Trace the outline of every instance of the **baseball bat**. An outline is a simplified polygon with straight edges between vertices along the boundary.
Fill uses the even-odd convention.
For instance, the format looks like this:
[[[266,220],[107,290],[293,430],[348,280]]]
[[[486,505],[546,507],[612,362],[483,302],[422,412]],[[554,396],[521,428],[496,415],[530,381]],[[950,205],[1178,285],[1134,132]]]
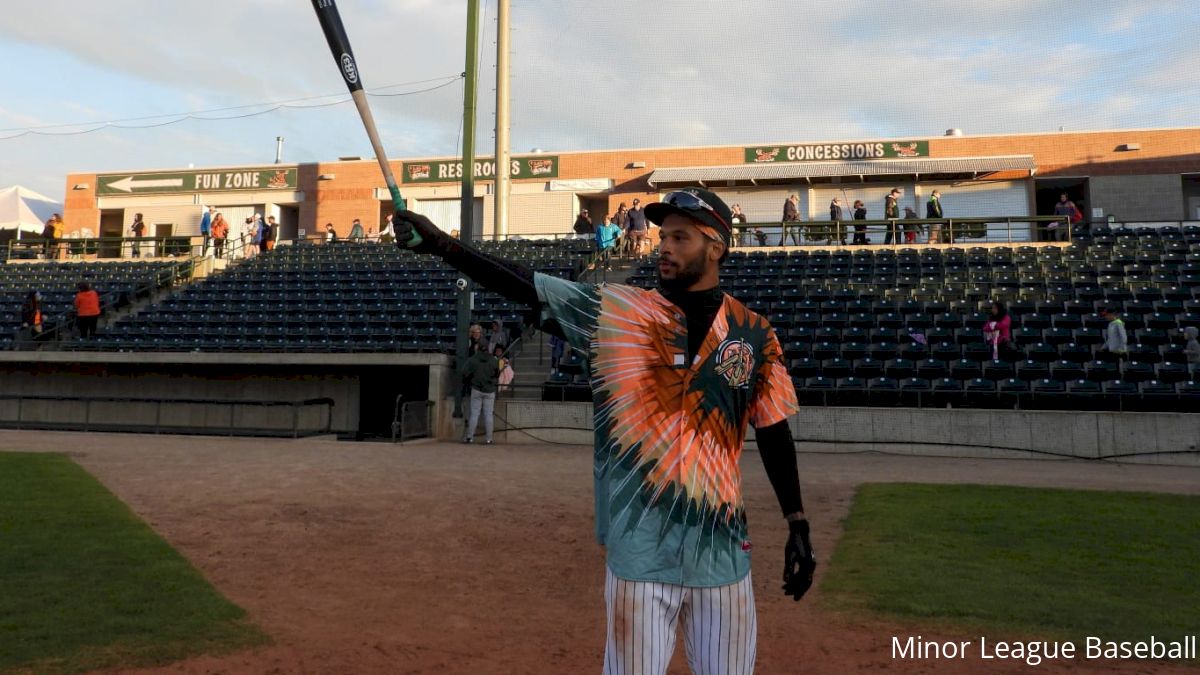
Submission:
[[[382,145],[363,85],[361,75],[351,48],[350,42],[334,0],[311,0],[330,50],[357,109],[373,149],[392,199],[394,209],[402,209],[406,207]],[[419,235],[414,231],[408,246],[416,246],[421,240]]]

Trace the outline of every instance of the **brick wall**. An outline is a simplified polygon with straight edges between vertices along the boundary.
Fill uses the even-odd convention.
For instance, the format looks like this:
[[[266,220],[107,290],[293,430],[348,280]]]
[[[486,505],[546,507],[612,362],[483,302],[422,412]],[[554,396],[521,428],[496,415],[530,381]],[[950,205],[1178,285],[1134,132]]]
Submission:
[[[935,157],[1032,154],[1038,167],[1038,176],[1079,176],[1157,174],[1200,172],[1200,129],[1183,130],[1136,130],[1107,132],[1040,134],[988,137],[953,137],[930,139],[930,154]],[[1128,143],[1141,144],[1141,150],[1124,151],[1117,148]]]
[[[931,157],[1032,154],[1038,166],[1037,177],[1070,176],[1130,176],[1173,175],[1178,183],[1178,173],[1200,173],[1200,129],[1132,130],[1124,131],[929,138]],[[608,196],[608,213],[614,213],[620,201],[629,204],[636,196],[647,202],[657,197],[646,181],[656,168],[716,165],[735,165],[743,163],[743,146],[640,149],[558,153],[560,179],[611,178],[615,187]],[[329,162],[299,165],[299,188],[306,197],[299,207],[299,227],[313,234],[331,221],[341,237],[347,235],[354,217],[361,218],[366,229],[378,226],[379,201],[375,199],[375,189],[385,187],[380,169],[373,160]],[[95,174],[68,175],[64,218],[70,231],[86,226],[97,232],[100,215],[96,205]],[[1141,144],[1140,151],[1120,151],[1117,147],[1130,143]],[[77,183],[88,183],[88,190],[73,191],[71,187]],[[402,160],[392,162],[393,170],[400,176]],[[333,180],[318,180],[320,174],[334,174]],[[1183,199],[1181,194],[1173,204],[1177,212]],[[1137,187],[1127,190],[1132,197],[1138,195]],[[642,168],[633,168],[633,163],[645,163]]]
[[[68,233],[77,231],[81,229],[90,229],[95,237],[99,235],[100,211],[97,207],[96,194],[96,174],[69,174],[66,179],[63,217],[64,223],[64,232]],[[87,188],[83,190],[73,190],[76,184],[87,184]]]

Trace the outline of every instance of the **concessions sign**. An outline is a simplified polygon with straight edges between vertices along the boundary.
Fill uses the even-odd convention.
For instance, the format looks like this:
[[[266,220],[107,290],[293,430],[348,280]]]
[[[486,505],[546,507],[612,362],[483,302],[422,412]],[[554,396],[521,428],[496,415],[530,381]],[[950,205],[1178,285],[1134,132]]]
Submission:
[[[929,156],[929,141],[877,141],[870,142],[782,145],[744,147],[744,163],[830,161],[912,158]]]

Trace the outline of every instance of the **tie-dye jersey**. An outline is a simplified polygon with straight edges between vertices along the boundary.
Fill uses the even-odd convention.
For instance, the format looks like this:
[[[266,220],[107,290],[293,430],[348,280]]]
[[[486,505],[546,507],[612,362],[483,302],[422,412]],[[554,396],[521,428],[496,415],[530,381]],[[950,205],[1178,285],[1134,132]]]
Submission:
[[[623,285],[588,285],[539,274],[534,279],[546,319],[555,319],[571,346],[587,353],[594,405],[595,443],[596,533],[606,547],[609,567],[619,578],[696,586],[718,586],[737,582],[749,571],[750,557],[739,464],[747,423],[762,427],[783,421],[797,411],[796,394],[783,362],[780,344],[767,321],[727,294],[693,363],[686,363],[687,336],[684,312],[657,292]]]

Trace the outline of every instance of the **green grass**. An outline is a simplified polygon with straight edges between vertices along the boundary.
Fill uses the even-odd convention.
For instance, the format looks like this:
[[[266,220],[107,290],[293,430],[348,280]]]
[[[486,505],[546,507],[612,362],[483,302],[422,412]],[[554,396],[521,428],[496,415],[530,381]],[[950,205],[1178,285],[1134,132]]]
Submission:
[[[244,620],[245,612],[216,592],[190,564],[96,480],[64,456],[0,453],[0,671],[73,672],[104,667],[157,665],[200,653],[222,653],[265,642],[267,636]]]
[[[1196,633],[1200,618],[1200,497],[1190,496],[965,485],[871,484],[860,487],[822,587],[826,603],[836,609],[871,611],[953,627],[998,630],[1044,638],[1071,639],[1092,635],[1108,639],[1145,639],[1152,634],[1169,640]]]

